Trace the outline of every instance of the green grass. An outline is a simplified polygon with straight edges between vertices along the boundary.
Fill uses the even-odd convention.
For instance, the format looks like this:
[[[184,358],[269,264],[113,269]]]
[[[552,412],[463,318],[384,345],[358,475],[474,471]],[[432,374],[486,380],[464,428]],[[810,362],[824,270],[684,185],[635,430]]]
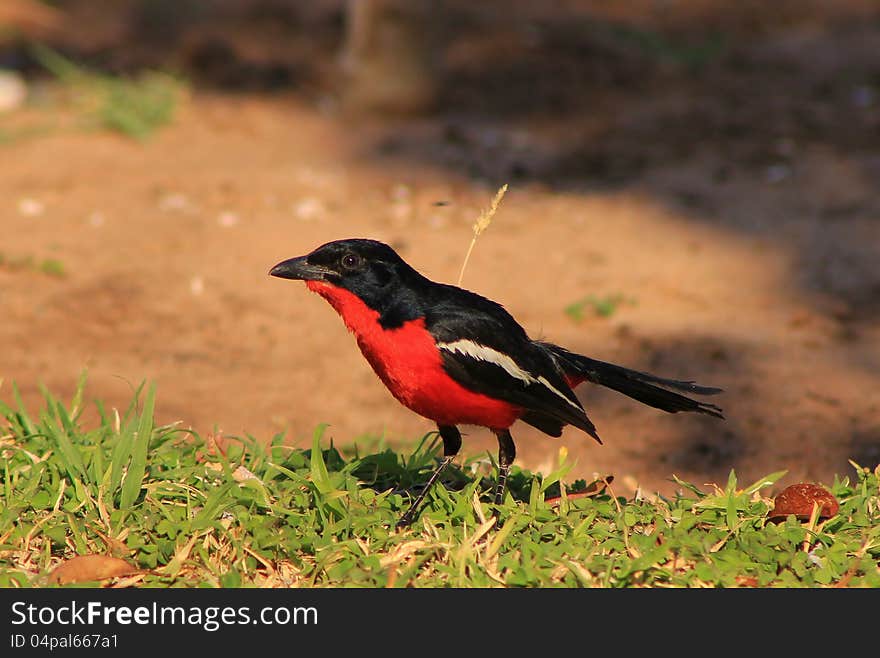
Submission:
[[[608,318],[615,314],[619,307],[623,304],[636,305],[636,300],[618,293],[602,296],[588,295],[568,305],[564,308],[564,312],[575,322],[579,322],[583,321],[587,309],[591,309],[595,316],[603,318]]]
[[[55,258],[37,259],[32,254],[18,255],[11,255],[0,251],[0,269],[6,269],[12,271],[26,271],[39,272],[49,276],[61,278],[66,276],[66,269],[63,262]]]
[[[99,403],[93,427],[82,427],[84,378],[68,405],[44,390],[44,408],[35,416],[26,411],[14,386],[0,390],[11,402],[0,402],[0,587],[48,586],[50,571],[74,555],[99,554],[121,557],[140,571],[104,583],[145,587],[332,586],[595,587],[880,586],[880,495],[877,472],[855,467],[854,481],[838,477],[830,488],[841,504],[837,515],[821,522],[767,521],[772,502],[766,495],[781,472],[741,488],[733,473],[725,486],[706,491],[681,481],[678,496],[625,499],[605,489],[591,495],[574,496],[585,482],[563,483],[570,466],[562,452],[556,470],[544,476],[515,468],[509,481],[511,493],[500,508],[488,503],[496,471],[483,460],[466,460],[462,468],[452,468],[446,487],[436,487],[414,528],[398,532],[393,525],[410,502],[409,489],[423,481],[436,461],[436,439],[431,433],[405,456],[381,447],[367,454],[337,449],[325,439],[322,426],[315,430],[310,449],[290,446],[281,434],[264,443],[251,437],[218,443],[175,425],[154,425],[155,390],[142,385],[126,411],[109,410]]]
[[[693,73],[699,72],[709,64],[716,61],[729,50],[729,36],[716,31],[703,32],[699,40],[687,39],[680,36],[667,35],[655,30],[620,25],[612,27],[608,32],[614,40],[653,59],[671,63]]]
[[[31,52],[37,61],[71,92],[74,107],[83,118],[87,127],[111,130],[140,141],[146,140],[159,128],[171,122],[180,99],[182,84],[170,75],[149,70],[134,78],[106,75],[93,72],[76,64],[53,50],[41,45],[33,45]]]

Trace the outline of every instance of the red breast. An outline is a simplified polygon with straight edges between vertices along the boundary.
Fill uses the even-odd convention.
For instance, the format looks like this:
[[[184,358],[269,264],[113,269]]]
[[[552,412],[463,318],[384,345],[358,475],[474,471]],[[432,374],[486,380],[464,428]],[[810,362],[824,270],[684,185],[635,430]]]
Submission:
[[[355,336],[361,351],[376,373],[397,400],[418,414],[444,425],[471,424],[497,429],[508,428],[524,412],[521,408],[467,389],[448,376],[443,368],[441,355],[422,318],[408,321],[398,328],[384,329],[379,322],[379,313],[365,304],[360,298],[348,290],[320,281],[305,281],[308,288],[326,299],[340,315],[348,328]]]

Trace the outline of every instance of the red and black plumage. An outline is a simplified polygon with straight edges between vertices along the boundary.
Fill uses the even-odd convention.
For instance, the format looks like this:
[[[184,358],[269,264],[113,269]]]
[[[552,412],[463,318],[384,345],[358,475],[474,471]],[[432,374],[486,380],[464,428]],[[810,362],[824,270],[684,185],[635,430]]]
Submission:
[[[691,411],[722,417],[720,407],[690,398],[682,394],[708,395],[718,393],[721,389],[699,386],[693,382],[667,379],[585,357],[548,342],[534,341],[500,304],[462,288],[429,280],[410,266],[388,245],[369,239],[347,239],[324,244],[307,255],[283,261],[270,270],[272,276],[301,280],[331,304],[354,335],[365,358],[389,390],[404,406],[437,423],[444,446],[444,459],[414,503],[401,519],[400,525],[411,523],[426,492],[459,450],[462,441],[457,426],[463,423],[491,428],[499,440],[499,477],[495,502],[501,502],[507,473],[516,453],[509,427],[519,419],[550,435],[560,436],[565,425],[573,425],[601,443],[598,433],[572,389],[585,381],[609,387],[648,405],[668,412]]]

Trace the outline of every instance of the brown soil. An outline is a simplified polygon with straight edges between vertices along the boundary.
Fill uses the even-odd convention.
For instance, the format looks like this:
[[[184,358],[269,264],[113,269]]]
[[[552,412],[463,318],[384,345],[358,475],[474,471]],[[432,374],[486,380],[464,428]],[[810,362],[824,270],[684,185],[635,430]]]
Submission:
[[[880,17],[852,2],[853,13],[801,12],[753,24],[739,15],[716,20],[730,38],[719,55],[657,54],[612,32],[619,18],[604,17],[590,39],[575,38],[574,19],[496,25],[496,39],[476,39],[489,22],[477,16],[446,46],[439,107],[425,117],[365,117],[340,109],[331,87],[321,83],[341,37],[338,21],[312,16],[314,39],[266,74],[271,93],[200,80],[174,122],[143,145],[113,134],[60,128],[3,145],[0,151],[0,310],[0,399],[10,401],[14,381],[32,411],[40,407],[39,383],[68,398],[82,369],[88,368],[88,396],[123,409],[143,379],[158,382],[157,420],[264,440],[283,430],[291,444],[307,446],[316,424],[326,422],[337,446],[378,434],[404,450],[433,425],[398,405],[376,379],[333,310],[301,285],[267,277],[271,265],[333,239],[364,235],[390,242],[412,264],[434,280],[455,282],[478,213],[504,181],[512,186],[493,224],[476,245],[463,285],[503,303],[531,333],[602,360],[720,387],[727,420],[660,412],[587,384],[577,391],[606,444],[602,446],[569,427],[559,441],[517,424],[518,465],[547,472],[562,445],[578,461],[572,475],[615,474],[624,494],[638,486],[671,493],[671,475],[698,483],[724,481],[733,468],[743,481],[788,468],[787,483],[853,474],[848,459],[870,468],[880,461],[880,64]],[[564,308],[588,295],[624,297],[612,316],[569,317]],[[472,456],[497,449],[489,431],[467,427],[463,453]],[[21,265],[28,258],[63,262],[64,277]],[[27,108],[9,119],[14,126],[41,122],[49,110]],[[265,60],[242,47],[233,61],[265,74]],[[701,23],[660,25],[692,38]],[[316,51],[325,65],[304,69],[308,60]]]

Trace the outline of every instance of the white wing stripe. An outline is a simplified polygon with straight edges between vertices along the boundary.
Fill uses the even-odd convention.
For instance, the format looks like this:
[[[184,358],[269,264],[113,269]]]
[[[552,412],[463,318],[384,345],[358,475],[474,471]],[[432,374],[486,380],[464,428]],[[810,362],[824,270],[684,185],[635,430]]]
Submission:
[[[522,369],[510,356],[491,348],[466,339],[462,339],[449,343],[438,343],[437,348],[466,355],[478,360],[494,364],[502,368],[511,376],[528,384],[540,384],[580,411],[581,407],[556,388],[543,376],[536,377],[527,371]]]

